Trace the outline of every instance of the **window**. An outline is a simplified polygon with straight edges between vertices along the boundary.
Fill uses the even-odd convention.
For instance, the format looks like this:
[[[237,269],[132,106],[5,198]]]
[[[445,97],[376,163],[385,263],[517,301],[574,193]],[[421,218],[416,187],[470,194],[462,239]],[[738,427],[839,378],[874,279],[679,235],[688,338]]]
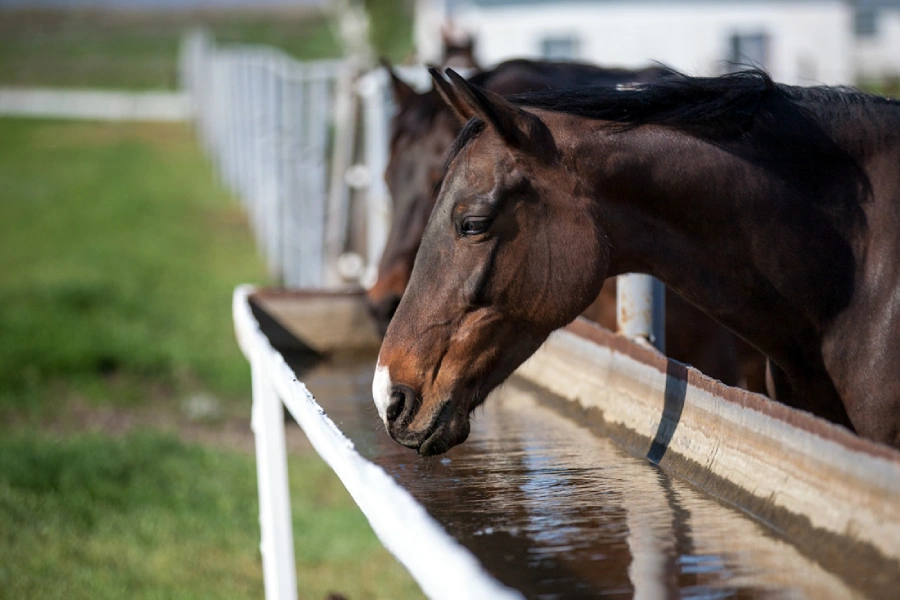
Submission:
[[[858,37],[869,37],[878,34],[878,22],[879,14],[877,10],[873,8],[858,7],[855,16],[855,32]]]
[[[733,34],[731,37],[731,54],[729,60],[735,68],[766,68],[768,56],[769,36],[765,33],[755,33],[751,34]]]
[[[554,61],[567,61],[576,59],[578,54],[578,41],[572,36],[555,36],[544,38],[541,43],[541,54],[544,59]]]

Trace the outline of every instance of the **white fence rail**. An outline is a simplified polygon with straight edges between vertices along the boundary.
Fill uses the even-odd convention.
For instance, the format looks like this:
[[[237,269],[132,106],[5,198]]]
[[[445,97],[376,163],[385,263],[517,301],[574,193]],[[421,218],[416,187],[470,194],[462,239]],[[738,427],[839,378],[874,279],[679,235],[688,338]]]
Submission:
[[[249,296],[253,290],[249,285],[235,289],[233,300],[233,317],[239,345],[251,365],[253,384],[253,402],[252,425],[255,437],[260,501],[261,546],[266,599],[296,600],[297,589],[287,472],[287,459],[284,438],[284,406],[301,426],[315,449],[336,473],[367,518],[381,541],[406,567],[429,597],[438,599],[509,600],[521,598],[520,594],[504,586],[486,572],[475,557],[442,528],[414,498],[380,467],[361,456],[350,441],[327,415],[262,332],[250,309]]]
[[[194,32],[184,39],[181,57],[182,86],[192,103],[197,130],[224,183],[240,199],[249,214],[260,251],[264,255],[271,275],[286,287],[324,287],[358,282],[369,286],[375,279],[377,266],[390,226],[391,202],[382,178],[389,154],[389,122],[393,109],[388,78],[383,68],[364,74],[354,73],[349,63],[336,60],[300,62],[273,48],[257,46],[219,46],[204,32]],[[398,70],[404,78],[423,88],[431,80],[423,67],[403,67]]]
[[[219,48],[207,35],[197,32],[185,40],[182,55],[183,86],[193,99],[194,113],[198,132],[223,181],[244,205],[250,218],[259,248],[267,262],[271,275],[287,286],[318,287],[328,283],[324,236],[328,220],[341,216],[326,214],[328,161],[334,123],[332,118],[337,82],[343,74],[340,61],[299,62],[273,48],[249,46]]]
[[[0,115],[8,116],[121,121],[186,121],[191,114],[189,98],[185,93],[161,92],[126,92],[110,90],[39,88],[0,88]]]

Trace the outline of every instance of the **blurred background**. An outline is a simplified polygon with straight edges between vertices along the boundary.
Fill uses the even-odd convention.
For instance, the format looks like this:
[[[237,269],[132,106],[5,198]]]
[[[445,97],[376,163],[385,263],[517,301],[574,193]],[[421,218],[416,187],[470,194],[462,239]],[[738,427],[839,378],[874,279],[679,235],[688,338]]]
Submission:
[[[718,74],[749,65],[765,67],[779,82],[857,85],[878,93],[897,94],[900,86],[900,0],[568,0],[260,0],[0,0],[0,598],[262,598],[253,438],[249,427],[250,377],[232,334],[230,296],[237,283],[312,285],[367,283],[378,256],[390,207],[381,182],[390,100],[383,74],[371,74],[379,56],[408,66],[440,61],[446,40],[469,44],[480,67],[519,57],[592,62],[631,68],[658,61],[691,74]],[[419,598],[417,586],[379,543],[342,486],[294,428],[287,436],[300,597]],[[325,246],[315,264],[293,264],[303,239]],[[292,233],[278,218],[260,217],[259,206],[273,206],[300,229]],[[257,75],[278,93],[244,96]],[[420,65],[403,72],[422,86],[428,81]],[[276,97],[277,119],[258,103]]]
[[[237,283],[275,283],[260,257],[241,203],[219,181],[180,105],[179,52],[184,34],[200,25],[221,44],[270,45],[301,61],[342,56],[338,13],[324,2],[211,0],[0,1],[0,167],[0,598],[262,598],[263,591],[253,439],[250,429],[250,370],[233,337],[230,298]],[[380,544],[336,477],[293,428],[289,433],[291,486],[301,598],[323,598],[332,591],[350,598],[420,598],[418,587]],[[372,0],[372,43],[384,54],[401,60],[411,49],[412,7],[401,1]],[[163,110],[114,118],[122,99],[138,97],[163,105]],[[91,114],[91,119],[72,118],[83,108]],[[32,92],[53,92],[35,102]]]

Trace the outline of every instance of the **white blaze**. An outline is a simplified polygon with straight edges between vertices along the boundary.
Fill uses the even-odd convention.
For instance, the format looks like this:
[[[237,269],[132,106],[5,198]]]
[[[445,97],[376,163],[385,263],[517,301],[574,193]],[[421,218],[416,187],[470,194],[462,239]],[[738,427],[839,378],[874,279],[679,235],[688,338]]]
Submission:
[[[372,387],[373,399],[379,414],[386,427],[387,427],[386,411],[390,401],[392,384],[389,373],[388,368],[378,363],[375,370]]]

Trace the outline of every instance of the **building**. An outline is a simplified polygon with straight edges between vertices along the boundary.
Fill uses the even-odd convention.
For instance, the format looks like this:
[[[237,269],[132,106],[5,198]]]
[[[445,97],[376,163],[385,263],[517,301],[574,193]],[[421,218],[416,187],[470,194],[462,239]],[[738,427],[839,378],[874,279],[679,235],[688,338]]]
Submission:
[[[900,78],[900,0],[858,0],[856,4],[855,21],[856,46],[854,67],[857,81],[861,82],[876,81],[883,82],[893,80],[894,86]]]
[[[796,84],[854,84],[862,77],[880,80],[900,73],[900,0],[647,0],[418,0],[416,36],[423,59],[430,59],[440,38],[434,34],[434,24],[450,18],[456,26],[472,33],[477,41],[476,54],[482,64],[490,65],[512,57],[523,57],[586,61],[613,66],[641,67],[655,60],[692,75],[716,75],[749,65],[763,67],[778,81]]]

